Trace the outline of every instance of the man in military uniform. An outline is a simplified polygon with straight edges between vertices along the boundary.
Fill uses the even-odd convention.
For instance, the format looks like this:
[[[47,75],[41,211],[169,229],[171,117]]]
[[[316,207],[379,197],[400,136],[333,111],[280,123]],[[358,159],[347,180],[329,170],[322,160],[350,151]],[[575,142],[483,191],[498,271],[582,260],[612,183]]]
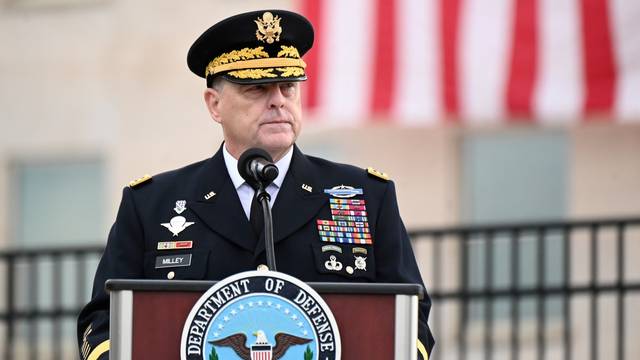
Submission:
[[[95,277],[92,299],[81,312],[78,322],[80,352],[83,359],[107,359],[109,349],[109,297],[104,288],[105,281],[110,278],[198,280],[219,280],[236,273],[263,267],[266,262],[264,237],[259,229],[252,227],[254,189],[245,182],[237,170],[237,160],[245,150],[255,147],[267,150],[281,172],[268,188],[274,221],[274,238],[278,270],[305,281],[324,282],[355,282],[422,283],[409,239],[399,214],[394,185],[386,175],[370,168],[366,170],[305,155],[295,145],[302,121],[300,81],[306,80],[305,64],[301,57],[313,44],[313,28],[305,18],[295,13],[279,10],[266,10],[237,15],[217,23],[200,36],[191,47],[187,59],[190,70],[207,81],[204,99],[213,120],[223,127],[224,143],[212,158],[152,177],[145,176],[124,189],[121,204]],[[420,305],[418,352],[420,359],[426,359],[434,344],[427,322],[431,302],[426,294]]]

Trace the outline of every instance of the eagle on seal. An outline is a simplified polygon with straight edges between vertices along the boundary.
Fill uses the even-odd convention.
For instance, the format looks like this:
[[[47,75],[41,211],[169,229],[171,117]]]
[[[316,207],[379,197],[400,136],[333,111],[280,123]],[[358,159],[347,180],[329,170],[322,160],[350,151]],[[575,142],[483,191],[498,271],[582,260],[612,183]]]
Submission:
[[[270,352],[272,360],[277,360],[282,358],[291,346],[306,344],[313,340],[284,333],[277,333],[275,336],[275,346],[273,347],[269,343],[263,330],[259,330],[252,335],[257,336],[255,343],[248,347],[246,346],[247,336],[242,333],[234,334],[219,340],[209,341],[210,344],[223,347],[231,347],[238,356],[243,360],[252,360],[252,353],[261,352],[265,351]]]

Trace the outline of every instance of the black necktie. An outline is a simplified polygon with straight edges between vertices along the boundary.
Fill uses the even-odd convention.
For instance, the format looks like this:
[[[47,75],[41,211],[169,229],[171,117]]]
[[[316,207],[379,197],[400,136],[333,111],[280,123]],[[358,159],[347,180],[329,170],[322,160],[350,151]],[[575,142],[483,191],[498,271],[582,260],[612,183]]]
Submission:
[[[252,200],[250,212],[250,222],[255,234],[259,238],[264,229],[264,222],[262,209],[260,204],[258,201],[256,196],[254,195]]]

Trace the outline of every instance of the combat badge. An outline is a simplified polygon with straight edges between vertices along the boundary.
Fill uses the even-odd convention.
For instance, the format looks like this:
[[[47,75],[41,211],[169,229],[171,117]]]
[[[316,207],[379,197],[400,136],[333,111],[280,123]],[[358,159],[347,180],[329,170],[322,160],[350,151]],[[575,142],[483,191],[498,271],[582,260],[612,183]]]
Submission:
[[[329,308],[322,298],[308,285],[297,279],[282,273],[267,271],[250,271],[234,275],[217,283],[200,298],[191,310],[182,331],[180,352],[181,360],[238,359],[293,360],[335,360],[341,358],[341,345],[340,336],[336,322]]]
[[[324,192],[334,197],[341,198],[351,198],[357,195],[363,195],[363,189],[357,189],[353,187],[344,185],[340,185],[334,187],[330,189],[325,189]]]
[[[178,234],[188,227],[194,224],[194,222],[187,222],[185,218],[182,216],[176,216],[171,219],[169,223],[161,223],[161,225],[168,229],[171,233],[172,231],[173,236],[178,236]]]

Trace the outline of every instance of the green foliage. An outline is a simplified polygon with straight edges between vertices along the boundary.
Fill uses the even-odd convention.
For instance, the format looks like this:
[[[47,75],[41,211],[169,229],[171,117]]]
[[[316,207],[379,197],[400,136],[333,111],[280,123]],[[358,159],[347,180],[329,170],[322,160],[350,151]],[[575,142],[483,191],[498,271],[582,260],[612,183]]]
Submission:
[[[308,344],[305,352],[304,355],[304,360],[312,360],[313,358],[313,353],[310,348]]]
[[[211,353],[209,355],[209,360],[219,360],[218,356],[216,352],[215,347],[212,347]]]

